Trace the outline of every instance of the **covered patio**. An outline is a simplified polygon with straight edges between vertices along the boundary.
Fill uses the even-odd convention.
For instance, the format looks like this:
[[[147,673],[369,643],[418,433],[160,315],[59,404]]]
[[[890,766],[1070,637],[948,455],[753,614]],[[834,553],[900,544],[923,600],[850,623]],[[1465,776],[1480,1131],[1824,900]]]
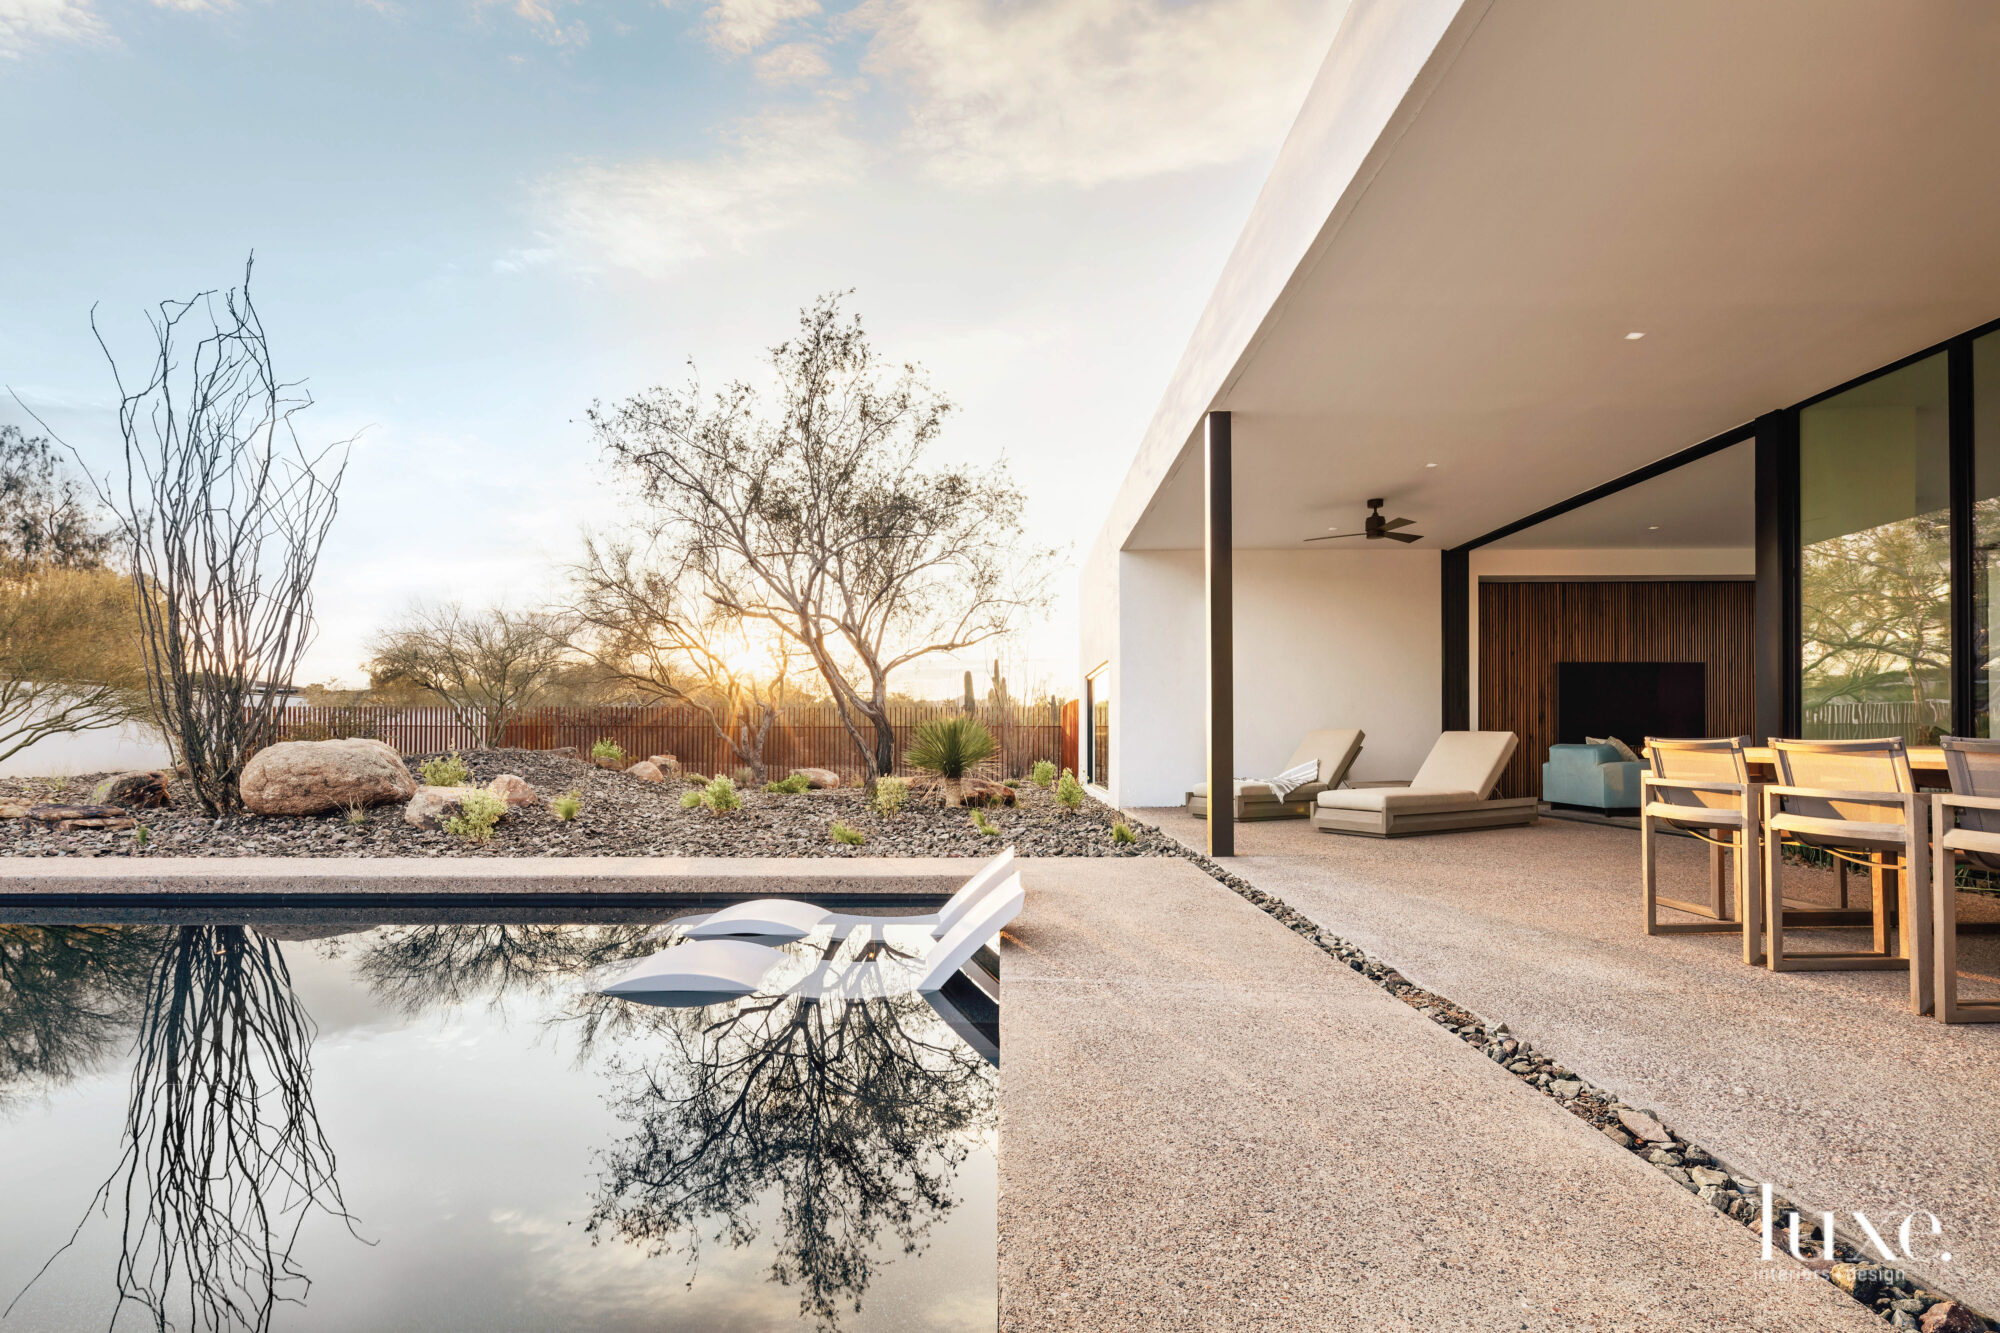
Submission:
[[[1241,825],[1231,871],[1394,966],[1413,982],[1513,1030],[1585,1078],[1658,1115],[1740,1173],[1767,1181],[1811,1211],[1831,1211],[1851,1227],[1856,1209],[1877,1220],[1923,1208],[1942,1220],[1949,1261],[1929,1266],[1931,1280],[1985,1310],[2000,1308],[2000,1218],[1993,1206],[2000,1165],[2000,1026],[1948,1027],[1908,1012],[1906,979],[1895,972],[1773,972],[1743,964],[1735,935],[1646,936],[1638,929],[1637,833],[1615,826],[1547,818],[1533,827],[1393,841],[1324,836],[1300,821]],[[2000,997],[2000,899],[1961,893],[1963,994]],[[1666,838],[1660,852],[1663,883],[1678,896],[1699,898],[1708,868],[1706,848],[1689,838]],[[1205,841],[1202,823],[1174,807],[1136,812],[1196,849]],[[1836,892],[1833,874],[1795,869],[1787,878],[1788,896],[1831,903]],[[1836,948],[1847,931],[1814,931],[1807,948]]]

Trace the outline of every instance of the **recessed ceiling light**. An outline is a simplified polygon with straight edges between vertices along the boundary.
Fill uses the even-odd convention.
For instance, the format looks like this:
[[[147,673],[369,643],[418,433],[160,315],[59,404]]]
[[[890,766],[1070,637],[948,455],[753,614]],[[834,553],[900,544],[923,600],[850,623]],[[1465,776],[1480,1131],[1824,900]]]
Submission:
[[[1439,464],[1435,462],[1427,462],[1424,466],[1427,468],[1435,468],[1439,466]]]
[[[1650,531],[1655,531],[1659,530],[1660,525],[1650,525],[1648,529]]]
[[[1625,340],[1631,341],[1641,339],[1647,335],[1642,331],[1632,331],[1625,334]]]
[[[1332,532],[1338,530],[1337,527],[1329,527],[1326,531]]]

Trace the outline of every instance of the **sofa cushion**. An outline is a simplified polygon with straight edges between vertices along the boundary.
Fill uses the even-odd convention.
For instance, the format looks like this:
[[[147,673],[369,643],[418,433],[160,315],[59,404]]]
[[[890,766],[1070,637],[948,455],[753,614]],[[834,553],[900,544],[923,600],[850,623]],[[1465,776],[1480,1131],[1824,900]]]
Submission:
[[[1396,787],[1357,788],[1323,791],[1317,798],[1318,808],[1327,809],[1405,813],[1466,809],[1482,805],[1483,798],[1468,790],[1437,790]]]
[[[1477,800],[1490,794],[1518,742],[1515,733],[1504,731],[1449,731],[1442,733],[1410,784],[1412,789],[1474,793]]]

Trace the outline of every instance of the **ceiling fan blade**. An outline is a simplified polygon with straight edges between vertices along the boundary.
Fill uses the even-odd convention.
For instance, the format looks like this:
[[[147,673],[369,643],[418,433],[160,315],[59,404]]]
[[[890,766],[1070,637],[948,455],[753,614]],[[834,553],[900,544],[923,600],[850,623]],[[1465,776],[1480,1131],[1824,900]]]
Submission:
[[[1341,533],[1303,539],[1307,542],[1311,542],[1355,537],[1366,535],[1362,532],[1355,532]]]
[[[1394,519],[1388,520],[1383,524],[1384,530],[1405,527],[1410,525],[1415,521],[1404,517],[1400,517]]]
[[[1397,532],[1386,532],[1381,535],[1389,539],[1407,543],[1415,542],[1422,539],[1420,535]]]

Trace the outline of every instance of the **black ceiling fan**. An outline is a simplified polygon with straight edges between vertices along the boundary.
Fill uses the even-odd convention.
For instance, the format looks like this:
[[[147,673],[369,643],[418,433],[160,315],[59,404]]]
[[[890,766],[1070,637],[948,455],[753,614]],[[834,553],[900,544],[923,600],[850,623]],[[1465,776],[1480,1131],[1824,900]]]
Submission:
[[[1420,535],[1404,533],[1396,530],[1411,525],[1413,520],[1402,517],[1385,520],[1380,511],[1386,500],[1377,498],[1368,500],[1367,504],[1371,511],[1362,529],[1344,533],[1332,533],[1322,536],[1304,539],[1309,542],[1347,538],[1360,536],[1372,540],[1385,538],[1406,543],[1414,542],[1421,539]]]

